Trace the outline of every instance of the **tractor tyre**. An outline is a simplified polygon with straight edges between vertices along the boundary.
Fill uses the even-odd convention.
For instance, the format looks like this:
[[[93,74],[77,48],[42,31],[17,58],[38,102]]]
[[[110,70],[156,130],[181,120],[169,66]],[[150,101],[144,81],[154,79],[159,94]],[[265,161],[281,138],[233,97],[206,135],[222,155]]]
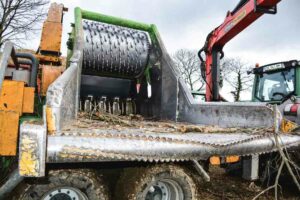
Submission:
[[[53,171],[50,171],[48,177],[44,179],[36,180],[32,183],[21,184],[16,190],[17,195],[10,198],[13,200],[109,200],[108,190],[104,184],[102,178],[97,174],[93,171],[89,170],[57,170]]]
[[[125,169],[119,180],[115,191],[115,195],[116,195],[114,199],[119,200],[157,200],[155,199],[164,200],[198,200],[198,192],[197,185],[193,177],[191,172],[186,168],[178,165],[168,164],[163,164],[161,165],[155,165],[150,167],[140,168],[133,168]]]

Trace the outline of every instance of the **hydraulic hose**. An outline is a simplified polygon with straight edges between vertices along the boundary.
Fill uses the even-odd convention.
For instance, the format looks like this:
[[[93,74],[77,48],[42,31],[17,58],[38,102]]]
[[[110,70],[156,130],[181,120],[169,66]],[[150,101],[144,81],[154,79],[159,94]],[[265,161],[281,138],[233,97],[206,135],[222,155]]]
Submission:
[[[36,57],[32,54],[28,53],[16,53],[16,57],[21,58],[23,58],[31,60],[31,70],[29,86],[32,87],[36,87],[37,85],[37,78],[38,72],[39,62]],[[19,61],[17,62],[21,63],[24,61]],[[30,64],[28,63],[23,63],[26,64]]]

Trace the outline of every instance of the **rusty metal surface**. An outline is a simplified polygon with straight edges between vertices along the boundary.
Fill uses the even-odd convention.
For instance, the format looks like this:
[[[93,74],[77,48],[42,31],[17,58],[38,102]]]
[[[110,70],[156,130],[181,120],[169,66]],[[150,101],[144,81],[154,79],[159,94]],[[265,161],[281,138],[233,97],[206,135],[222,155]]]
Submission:
[[[175,161],[200,160],[207,159],[212,156],[241,156],[266,153],[277,150],[272,131],[265,129],[228,129],[204,126],[196,126],[184,124],[177,124],[162,122],[155,122],[137,121],[136,124],[116,123],[105,121],[100,121],[80,119],[78,121],[52,136],[48,136],[47,157],[47,162],[81,162],[124,161]],[[288,147],[300,145],[300,136],[282,135],[281,137],[282,145]]]
[[[0,109],[0,156],[15,156],[17,152],[17,144],[19,124],[19,113],[10,111],[1,111]]]
[[[46,96],[47,91],[49,86],[61,75],[64,69],[63,68],[63,67],[52,66],[46,65],[42,65],[42,80],[41,86],[42,84],[41,91],[42,95],[45,96]]]
[[[61,23],[62,21],[63,13],[64,9],[64,5],[63,4],[53,3],[50,6],[50,7],[48,11],[47,21],[50,22],[54,22]]]
[[[45,168],[46,146],[46,128],[43,124],[39,124],[35,122],[25,122],[20,126],[19,160],[19,172],[21,176],[28,177],[43,177],[45,174]]]
[[[50,63],[48,62],[53,63],[60,63],[62,62],[62,58],[57,56],[49,55],[44,55],[36,54],[35,56],[37,57],[40,63]]]
[[[41,41],[40,46],[40,50],[43,51],[58,52],[59,54],[61,47],[61,39],[62,29],[62,25],[61,23],[53,22],[49,22],[45,21],[43,26],[42,33]]]
[[[63,4],[52,3],[49,8],[47,20],[44,22],[43,27],[40,45],[39,50],[42,52],[53,52],[57,53],[57,56],[59,56],[61,48],[61,43],[62,27],[63,11],[64,9]]]

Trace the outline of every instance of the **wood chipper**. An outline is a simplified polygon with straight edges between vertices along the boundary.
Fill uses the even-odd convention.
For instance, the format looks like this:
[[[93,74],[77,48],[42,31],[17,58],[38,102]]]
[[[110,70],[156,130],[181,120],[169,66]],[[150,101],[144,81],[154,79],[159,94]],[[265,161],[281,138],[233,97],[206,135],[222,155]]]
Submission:
[[[0,135],[1,141],[0,156],[17,156],[17,166],[0,188],[0,196],[4,199],[41,199],[45,200],[64,199],[93,200],[124,199],[152,200],[156,199],[167,200],[191,200],[202,199],[198,191],[199,181],[210,179],[205,166],[210,162],[223,162],[227,163],[243,161],[244,177],[252,180],[258,177],[259,156],[276,151],[281,147],[289,148],[299,148],[300,136],[293,134],[274,134],[274,130],[278,130],[281,118],[276,108],[271,108],[262,103],[228,103],[210,102],[201,104],[196,103],[167,52],[155,25],[149,25],[75,8],[75,19],[68,43],[68,56],[66,68],[60,76],[60,65],[47,65],[50,70],[56,71],[58,75],[47,89],[46,96],[42,95],[41,90],[32,85],[36,104],[30,99],[31,105],[38,105],[31,114],[24,115],[12,109],[8,111],[0,107],[1,122],[8,118],[9,114],[16,115],[15,132],[11,132],[9,123],[1,123]],[[12,43],[6,43],[1,61],[0,70],[2,91],[1,106],[13,103],[9,100],[2,101],[7,96],[5,83],[21,83],[26,86],[32,86],[19,79],[8,80],[4,74],[8,68],[8,57],[13,58],[12,67],[18,68],[20,60],[14,53]],[[40,66],[38,77],[44,77],[44,66]],[[12,151],[8,154],[4,151],[9,143]],[[276,137],[280,137],[280,143],[276,142]],[[32,75],[34,70],[28,70]],[[21,97],[20,102],[26,102]]]

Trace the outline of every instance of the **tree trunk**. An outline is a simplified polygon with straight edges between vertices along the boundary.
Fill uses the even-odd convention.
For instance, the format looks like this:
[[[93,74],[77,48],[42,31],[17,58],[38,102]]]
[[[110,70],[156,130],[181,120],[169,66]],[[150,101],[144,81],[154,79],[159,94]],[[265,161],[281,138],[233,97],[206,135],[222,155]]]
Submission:
[[[237,89],[236,94],[235,101],[240,101],[240,96],[242,89],[242,83],[241,72],[240,71],[238,72]]]

